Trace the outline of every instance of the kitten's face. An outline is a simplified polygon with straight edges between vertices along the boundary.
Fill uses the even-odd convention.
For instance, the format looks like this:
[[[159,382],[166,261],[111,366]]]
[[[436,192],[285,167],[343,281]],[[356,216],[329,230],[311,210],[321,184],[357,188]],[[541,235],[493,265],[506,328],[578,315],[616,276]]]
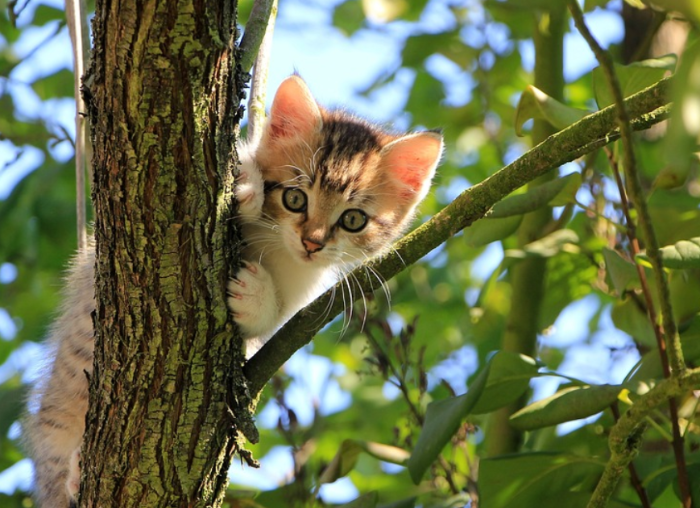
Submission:
[[[428,133],[399,137],[390,135],[345,113],[323,111],[316,105],[301,78],[291,77],[281,85],[273,103],[271,117],[256,155],[256,161],[261,168],[266,184],[264,216],[274,222],[286,252],[301,263],[313,263],[322,266],[359,264],[388,246],[401,234],[412,217],[416,205],[426,194],[441,152],[442,142],[438,134]]]
[[[300,146],[298,152],[286,166],[279,165],[266,171],[267,189],[263,212],[279,226],[278,230],[285,248],[292,257],[303,263],[313,262],[325,266],[339,264],[356,264],[379,251],[393,240],[400,226],[397,222],[396,212],[385,205],[390,198],[387,194],[387,186],[377,169],[379,158],[376,148],[367,147],[345,157],[336,150],[323,150],[323,146],[319,146],[312,152],[310,147]]]

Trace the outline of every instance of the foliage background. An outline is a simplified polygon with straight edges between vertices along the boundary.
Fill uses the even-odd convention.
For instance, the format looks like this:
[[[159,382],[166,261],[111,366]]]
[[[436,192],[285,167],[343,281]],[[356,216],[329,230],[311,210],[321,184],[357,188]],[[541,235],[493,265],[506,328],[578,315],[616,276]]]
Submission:
[[[621,383],[643,355],[647,354],[638,382],[660,377],[654,354],[655,343],[626,259],[619,197],[606,156],[599,153],[559,169],[561,175],[581,173],[581,180],[554,207],[552,222],[567,238],[534,255],[517,244],[516,231],[522,216],[486,220],[462,233],[390,282],[391,306],[380,290],[374,300],[355,303],[353,316],[339,319],[293,359],[268,388],[259,415],[261,439],[253,452],[263,459],[263,472],[232,468],[232,505],[252,503],[240,486],[266,490],[254,501],[263,507],[308,503],[314,493],[325,503],[342,502],[375,492],[381,504],[417,498],[423,506],[462,506],[476,501],[476,484],[483,495],[506,491],[483,506],[505,506],[517,492],[520,505],[558,503],[567,495],[567,506],[584,505],[607,456],[606,432],[614,419],[610,412],[527,434],[517,459],[491,463],[478,474],[478,457],[484,457],[490,430],[488,414],[469,416],[419,487],[413,486],[406,468],[389,463],[393,454],[368,450],[367,442],[383,443],[411,451],[416,444],[428,402],[465,392],[492,352],[500,349],[512,297],[508,268],[528,254],[549,259],[535,356],[543,369],[591,383]],[[355,0],[337,2],[281,0],[269,89],[297,68],[323,105],[344,106],[400,130],[442,127],[447,148],[434,191],[422,207],[420,221],[435,213],[469,185],[479,182],[520,155],[531,145],[528,137],[516,137],[513,120],[520,95],[533,80],[533,29],[543,22],[542,10],[557,2],[539,1]],[[28,381],[36,377],[45,351],[40,343],[59,299],[60,277],[75,246],[75,195],[72,153],[72,79],[68,37],[60,5],[28,2],[13,29],[4,3],[0,20],[0,506],[29,506],[28,462],[22,459],[19,419]],[[700,236],[699,193],[696,165],[684,165],[695,144],[667,141],[660,132],[636,138],[641,170],[661,246]],[[667,416],[657,416],[637,465],[654,507],[677,506]],[[581,109],[596,110],[593,55],[567,21],[564,68],[566,104]],[[697,269],[670,272],[675,309],[689,361],[698,357],[700,294]],[[600,41],[622,62],[632,38],[623,28],[622,1],[586,1],[587,21]],[[552,394],[565,379],[555,376],[536,377],[516,360],[514,369],[525,369],[503,389],[512,394],[531,385],[534,400]],[[697,430],[694,426],[695,396],[684,400],[690,468],[697,473]],[[626,482],[616,495],[617,502],[640,506],[637,494]],[[250,2],[241,2],[243,23]],[[668,174],[684,176],[668,185]],[[697,44],[688,61],[698,59]]]

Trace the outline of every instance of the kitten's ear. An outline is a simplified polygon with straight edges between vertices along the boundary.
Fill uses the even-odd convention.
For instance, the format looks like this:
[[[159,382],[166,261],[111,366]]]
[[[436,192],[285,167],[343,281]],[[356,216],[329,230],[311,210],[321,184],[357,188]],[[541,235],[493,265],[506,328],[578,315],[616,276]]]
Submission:
[[[310,135],[322,125],[321,113],[317,104],[304,81],[298,76],[291,76],[283,81],[276,92],[271,108],[270,119],[267,125],[268,135],[273,139],[280,139]]]
[[[382,164],[390,178],[390,182],[397,190],[399,199],[405,204],[414,205],[421,201],[427,193],[442,153],[443,145],[442,136],[434,132],[423,132],[402,137],[386,145],[381,152]]]

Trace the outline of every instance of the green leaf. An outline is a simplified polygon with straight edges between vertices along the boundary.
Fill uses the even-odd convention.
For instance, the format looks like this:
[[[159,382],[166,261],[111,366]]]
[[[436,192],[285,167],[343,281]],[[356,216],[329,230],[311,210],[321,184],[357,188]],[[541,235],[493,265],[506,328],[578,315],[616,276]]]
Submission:
[[[418,440],[407,465],[411,478],[416,485],[420,482],[424,474],[454,434],[458,430],[463,419],[469,414],[481,395],[485,387],[489,373],[491,362],[488,362],[481,371],[474,379],[467,393],[460,396],[430,403],[427,409],[425,421]]]
[[[334,505],[338,508],[374,508],[377,506],[378,498],[378,493],[374,491],[363,495],[356,499],[348,503],[340,505]]]
[[[672,245],[663,247],[659,251],[661,255],[662,263],[665,267],[675,269],[696,268],[700,268],[700,237],[696,237],[688,240],[682,240]],[[645,254],[640,254],[638,257],[648,262],[650,258]]]
[[[488,217],[489,219],[502,218],[528,213],[547,205],[554,206],[561,206],[574,201],[576,193],[581,185],[581,174],[576,172],[529,189],[525,193],[510,195],[494,205],[492,213]]]
[[[510,422],[513,427],[519,430],[533,430],[583,418],[599,413],[608,407],[616,400],[622,387],[615,385],[592,385],[565,388],[551,396],[533,403],[518,411],[510,417]]]
[[[364,25],[365,19],[365,15],[362,6],[361,0],[346,0],[346,1],[336,6],[333,15],[333,25],[340,29],[345,35],[352,35]]]
[[[618,294],[622,295],[631,285],[638,285],[639,281],[639,277],[634,263],[622,257],[617,251],[604,247],[602,251],[605,262],[606,272]]]
[[[574,252],[578,252],[577,244],[579,240],[577,234],[569,228],[555,231],[544,237],[528,244],[521,249],[507,249],[504,254],[505,258],[522,259],[529,257],[540,257],[547,258],[552,257],[565,250]]]
[[[539,367],[536,361],[524,355],[506,351],[499,351],[491,360],[487,384],[480,398],[472,409],[471,414],[482,414],[491,412],[516,400],[529,389],[529,382],[531,378],[537,376]]]
[[[467,228],[464,232],[464,240],[469,247],[479,247],[506,238],[515,232],[520,224],[522,217],[521,215],[502,218],[484,218],[477,221]]]
[[[51,75],[39,79],[32,84],[32,87],[40,99],[44,100],[61,96],[68,97],[72,97],[74,82],[73,72],[67,69],[63,69]]]
[[[408,0],[363,0],[362,3],[366,17],[376,22],[384,23],[392,21],[402,16],[408,9],[409,5]]]
[[[532,85],[529,85],[522,94],[516,109],[514,125],[515,131],[517,136],[524,136],[522,129],[525,122],[531,119],[540,119],[545,120],[556,128],[560,130],[578,121],[589,114],[590,112],[567,106],[558,101]]]
[[[662,57],[636,62],[626,66],[618,64],[613,65],[625,98],[654,84],[662,79],[668,71],[674,71],[677,59],[676,55],[668,55]],[[597,67],[593,71],[594,94],[599,108],[602,109],[614,103],[614,98],[601,67]]]
[[[414,508],[416,503],[417,498],[414,497],[409,498],[390,503],[380,505],[379,508]]]
[[[560,453],[536,452],[485,459],[481,459],[479,475],[480,504],[489,508],[535,507],[546,501],[551,506],[571,507],[575,505],[569,503],[571,497],[576,498],[580,493],[574,492],[602,471],[603,465],[591,459]],[[553,499],[558,499],[558,504],[550,504]]]
[[[391,463],[401,465],[405,464],[408,460],[410,455],[406,450],[396,447],[373,442],[348,439],[343,441],[339,450],[323,472],[319,478],[319,484],[331,483],[346,475],[355,467],[360,453],[364,452],[380,460]]]
[[[698,145],[700,141],[700,124],[697,120],[697,112],[700,107],[700,40],[690,38],[686,47],[683,52],[683,58],[675,78],[673,97],[674,108],[668,126],[668,131],[663,141],[664,147],[664,160],[668,165],[664,167],[654,181],[654,188],[675,188],[685,183],[697,158]]]
[[[662,8],[667,11],[676,11],[681,12],[697,21],[700,21],[700,4],[695,0],[654,0],[654,4]]]
[[[32,24],[36,26],[42,26],[49,22],[56,20],[64,21],[65,17],[64,11],[45,4],[40,4],[35,10],[33,19]]]
[[[636,342],[652,347],[656,347],[656,338],[647,314],[641,310],[639,304],[632,298],[629,297],[615,303],[611,312],[611,317],[616,327],[633,337]]]

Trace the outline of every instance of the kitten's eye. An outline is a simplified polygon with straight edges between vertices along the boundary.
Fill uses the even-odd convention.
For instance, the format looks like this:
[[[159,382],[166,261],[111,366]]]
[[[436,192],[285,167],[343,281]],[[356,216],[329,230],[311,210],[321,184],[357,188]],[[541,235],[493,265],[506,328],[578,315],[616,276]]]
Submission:
[[[356,209],[351,209],[344,212],[340,218],[339,222],[340,226],[350,232],[358,232],[362,230],[367,223],[367,215],[362,210]]]
[[[307,197],[305,193],[301,190],[297,188],[286,188],[283,194],[283,203],[285,207],[289,210],[293,212],[301,212],[305,210],[307,206]]]

